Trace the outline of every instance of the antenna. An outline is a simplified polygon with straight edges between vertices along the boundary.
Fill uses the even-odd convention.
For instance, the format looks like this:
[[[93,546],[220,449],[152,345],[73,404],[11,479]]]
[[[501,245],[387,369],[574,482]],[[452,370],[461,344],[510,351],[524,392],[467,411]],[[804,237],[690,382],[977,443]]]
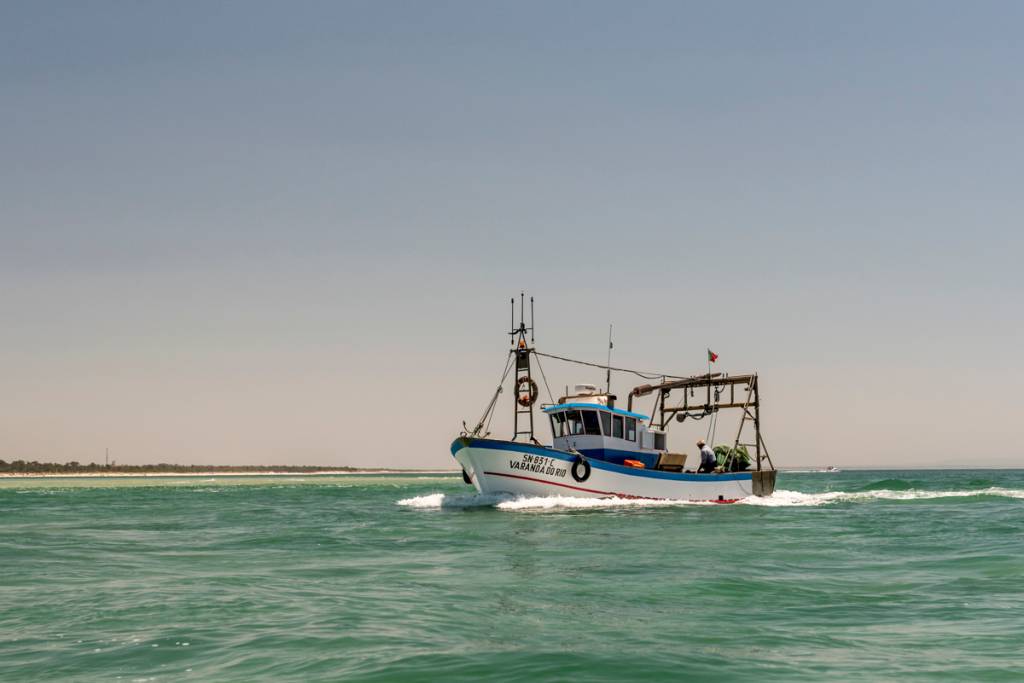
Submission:
[[[535,340],[534,339],[534,328],[535,330],[534,321],[534,299],[531,295],[531,324],[530,328],[531,336],[531,345],[533,345]]]
[[[515,322],[515,304],[514,297],[510,300],[512,309],[512,326],[510,332],[512,344],[513,348],[526,347],[527,343],[527,333],[529,333],[529,341],[531,346],[534,341],[534,329],[533,325],[534,315],[534,300],[532,296],[530,300],[531,306],[531,324],[528,328],[525,323],[525,292],[520,292],[520,319],[518,326]]]
[[[606,393],[610,394],[610,379],[611,365],[610,367],[612,348],[613,350],[612,333],[612,326],[610,323],[609,328],[609,338],[606,371]]]

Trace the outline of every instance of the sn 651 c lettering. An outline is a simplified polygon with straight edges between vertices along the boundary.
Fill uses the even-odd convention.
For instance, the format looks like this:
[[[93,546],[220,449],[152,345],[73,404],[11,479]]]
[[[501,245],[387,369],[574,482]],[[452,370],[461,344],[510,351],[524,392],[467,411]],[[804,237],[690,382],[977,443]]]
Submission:
[[[518,460],[514,459],[510,459],[510,469],[515,470],[526,471],[558,477],[565,477],[568,471],[567,467],[561,467],[562,462],[553,458],[543,456],[527,454],[521,454]]]

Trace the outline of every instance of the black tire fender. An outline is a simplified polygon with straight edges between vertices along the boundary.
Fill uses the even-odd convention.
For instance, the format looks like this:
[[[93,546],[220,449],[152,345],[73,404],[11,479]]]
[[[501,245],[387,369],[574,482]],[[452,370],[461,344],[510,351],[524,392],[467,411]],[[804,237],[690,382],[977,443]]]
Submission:
[[[576,457],[576,459],[572,464],[571,472],[573,479],[578,482],[583,482],[587,480],[591,473],[591,466],[586,457],[581,454]],[[582,468],[582,474],[580,471]]]
[[[464,469],[462,471],[462,478],[465,483],[469,485],[472,485],[472,480]]]

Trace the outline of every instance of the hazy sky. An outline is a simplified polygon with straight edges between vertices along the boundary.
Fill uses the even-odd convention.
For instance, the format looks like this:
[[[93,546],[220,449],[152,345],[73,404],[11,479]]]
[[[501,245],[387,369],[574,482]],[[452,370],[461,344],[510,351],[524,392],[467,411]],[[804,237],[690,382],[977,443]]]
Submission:
[[[243,2],[4,2],[0,9],[0,459],[102,460],[105,447],[121,462],[452,466],[448,448],[462,421],[475,422],[494,389],[507,354],[508,299],[523,289],[537,297],[537,343],[545,351],[602,361],[609,322],[616,326],[615,363],[685,374],[703,369],[706,346],[720,353],[719,371],[761,373],[765,437],[778,465],[1020,465],[1024,274],[1021,270],[1024,160],[1024,4],[983,2],[618,2]],[[552,386],[602,380],[602,372],[545,364]],[[700,432],[673,429],[669,445],[684,451]],[[495,432],[508,429],[509,399],[501,402]],[[623,396],[633,383],[618,377],[612,386]]]

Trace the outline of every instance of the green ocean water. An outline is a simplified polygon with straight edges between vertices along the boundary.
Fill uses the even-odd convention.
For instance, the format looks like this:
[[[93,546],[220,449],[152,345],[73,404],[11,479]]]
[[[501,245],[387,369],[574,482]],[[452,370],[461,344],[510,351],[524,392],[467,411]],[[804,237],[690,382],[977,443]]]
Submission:
[[[1024,681],[1024,471],[975,471],[873,471],[780,474],[778,494],[757,504],[715,505],[560,499],[514,500],[474,496],[458,476],[393,476],[124,479],[0,479],[0,681],[480,681],[756,680],[761,681],[879,680]]]

